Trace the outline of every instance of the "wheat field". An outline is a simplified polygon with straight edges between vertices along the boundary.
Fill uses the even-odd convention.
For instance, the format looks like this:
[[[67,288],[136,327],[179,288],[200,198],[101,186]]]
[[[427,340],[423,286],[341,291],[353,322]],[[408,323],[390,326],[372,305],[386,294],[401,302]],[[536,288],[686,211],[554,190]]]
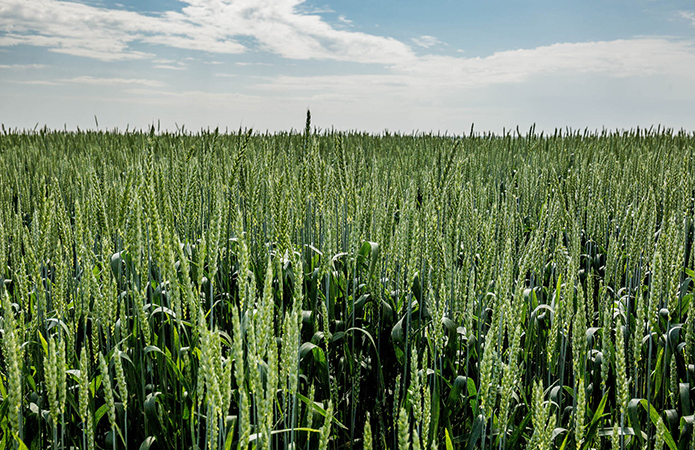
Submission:
[[[202,131],[189,133],[4,130],[0,137],[0,448],[17,449],[490,449],[693,449],[695,367],[694,270],[695,135],[671,130],[583,131],[476,133],[461,136],[323,131],[313,128],[307,115],[306,130],[280,133]]]

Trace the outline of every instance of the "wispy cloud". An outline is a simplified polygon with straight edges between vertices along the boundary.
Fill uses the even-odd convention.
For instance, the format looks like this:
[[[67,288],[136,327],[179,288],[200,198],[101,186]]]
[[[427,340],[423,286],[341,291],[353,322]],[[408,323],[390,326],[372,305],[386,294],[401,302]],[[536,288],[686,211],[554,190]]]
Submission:
[[[183,62],[169,59],[159,59],[152,61],[156,64],[153,65],[154,68],[168,70],[183,70],[188,68],[188,64]]]
[[[678,13],[680,17],[689,21],[690,21],[693,26],[695,26],[695,12],[687,11],[679,11]]]
[[[270,63],[258,62],[237,62],[234,64],[241,67],[252,66],[272,66],[274,65]]]
[[[31,85],[37,85],[54,86],[62,84],[60,83],[55,81],[41,80],[10,80],[9,82],[16,84]]]
[[[177,66],[171,65],[160,64],[152,66],[157,69],[172,70],[183,70],[187,68],[184,66]]]
[[[152,55],[133,47],[139,43],[161,44],[186,49],[203,49],[209,46],[213,51],[227,53],[240,53],[245,48],[230,38],[221,40],[219,36],[206,33],[202,25],[179,13],[166,13],[158,16],[146,15],[135,12],[94,6],[69,1],[47,0],[41,1],[5,0],[0,7],[0,29],[5,33],[0,38],[0,46],[7,46],[24,44],[48,48],[52,51],[109,61],[146,58]]]
[[[102,86],[133,86],[160,87],[166,86],[163,82],[155,80],[141,79],[111,78],[103,78],[88,76],[80,76],[72,78],[59,80],[65,82]]]
[[[0,7],[0,46],[29,45],[45,47],[53,51],[110,61],[128,59],[153,58],[153,68],[179,71],[183,64],[155,58],[155,45],[223,54],[263,51],[291,59],[322,59],[374,64],[388,70],[387,77],[402,76],[409,80],[439,86],[465,86],[520,81],[532,76],[562,70],[584,73],[598,71],[615,77],[677,71],[682,74],[686,66],[690,70],[695,53],[692,43],[668,38],[638,38],[603,42],[561,43],[537,48],[504,51],[482,58],[425,54],[416,55],[411,46],[394,38],[336,28],[319,15],[326,11],[309,9],[303,0],[184,0],[183,10],[149,14],[62,0],[47,0],[28,2],[24,0],[4,0]],[[423,35],[411,40],[413,45],[425,50],[444,44],[435,36]],[[680,11],[681,17],[695,22],[695,12]],[[339,17],[345,24],[348,19]]]
[[[341,15],[338,17],[338,21],[343,24],[346,25],[351,25],[353,24],[352,20],[351,20],[347,18],[343,15]]]
[[[656,75],[677,76],[689,78],[695,78],[695,47],[692,42],[680,41],[658,38],[652,39],[640,39],[558,44],[533,48],[498,52],[486,58],[473,58],[433,55],[422,56],[406,64],[394,64],[388,73],[372,74],[324,75],[306,77],[300,76],[278,76],[262,83],[259,88],[276,92],[303,92],[309,95],[329,92],[356,99],[373,96],[397,98],[401,96],[431,98],[438,98],[449,92],[501,84],[517,84],[540,77],[585,74],[597,74],[613,78],[646,77]]]
[[[336,29],[324,20],[316,11],[302,10],[304,0],[184,0],[187,5],[180,12],[169,11],[155,15],[147,15],[132,11],[93,6],[70,1],[46,0],[39,2],[28,2],[24,0],[5,0],[0,7],[0,47],[24,44],[45,47],[53,51],[110,61],[153,57],[140,46],[146,44],[217,53],[242,53],[252,47],[291,59],[327,59],[373,63],[393,63],[413,56],[410,47],[395,39],[357,32]]]
[[[4,64],[0,64],[0,69],[18,70],[31,69],[42,69],[47,67],[46,65],[42,64],[9,64],[11,65]]]
[[[417,38],[411,38],[412,42],[416,45],[423,48],[429,48],[443,43],[434,36],[424,35]]]
[[[435,85],[446,87],[455,87],[478,86],[499,83],[516,83],[528,80],[533,77],[559,73],[569,74],[594,73],[620,78],[649,76],[658,74],[692,77],[695,72],[695,46],[693,42],[658,38],[640,38],[623,40],[576,43],[561,43],[529,49],[521,49],[498,52],[488,57],[479,57],[473,58],[429,55],[419,58],[416,64],[396,67],[399,72]]]

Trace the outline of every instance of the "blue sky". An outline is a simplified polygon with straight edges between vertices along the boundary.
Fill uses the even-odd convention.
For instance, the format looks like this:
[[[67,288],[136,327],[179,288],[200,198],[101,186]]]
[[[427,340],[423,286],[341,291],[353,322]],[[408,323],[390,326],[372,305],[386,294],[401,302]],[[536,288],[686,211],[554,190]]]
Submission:
[[[651,0],[615,1],[466,1],[354,0],[350,2],[285,0],[119,0],[1,0],[0,7],[0,120],[6,127],[95,128],[95,115],[101,129],[143,128],[158,122],[169,130],[185,124],[187,129],[251,127],[270,131],[302,128],[306,109],[310,107],[315,126],[346,130],[467,132],[473,122],[477,130],[501,132],[503,127],[552,131],[557,128],[624,129],[657,125],[695,131],[695,4],[689,1]]]

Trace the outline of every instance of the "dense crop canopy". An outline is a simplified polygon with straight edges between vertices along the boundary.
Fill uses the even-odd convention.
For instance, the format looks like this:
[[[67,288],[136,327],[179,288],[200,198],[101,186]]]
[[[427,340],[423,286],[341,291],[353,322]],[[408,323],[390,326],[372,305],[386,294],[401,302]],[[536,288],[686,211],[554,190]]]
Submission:
[[[0,136],[0,339],[0,448],[140,448],[144,449],[289,448],[547,448],[691,448],[695,408],[694,231],[695,137],[684,133],[644,131],[621,132],[448,136],[317,132],[308,123],[304,133],[202,133],[7,132]]]

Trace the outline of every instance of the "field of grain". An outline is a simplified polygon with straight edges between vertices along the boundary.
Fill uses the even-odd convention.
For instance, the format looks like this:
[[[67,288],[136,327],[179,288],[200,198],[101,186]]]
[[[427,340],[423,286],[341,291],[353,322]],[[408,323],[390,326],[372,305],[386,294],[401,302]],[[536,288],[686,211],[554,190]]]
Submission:
[[[303,132],[274,133],[201,131],[197,133],[9,131],[0,134],[0,448],[17,449],[452,449],[692,449],[695,396],[694,251],[695,135],[654,129],[625,132],[511,132],[462,136],[341,133],[312,129],[309,119]]]

